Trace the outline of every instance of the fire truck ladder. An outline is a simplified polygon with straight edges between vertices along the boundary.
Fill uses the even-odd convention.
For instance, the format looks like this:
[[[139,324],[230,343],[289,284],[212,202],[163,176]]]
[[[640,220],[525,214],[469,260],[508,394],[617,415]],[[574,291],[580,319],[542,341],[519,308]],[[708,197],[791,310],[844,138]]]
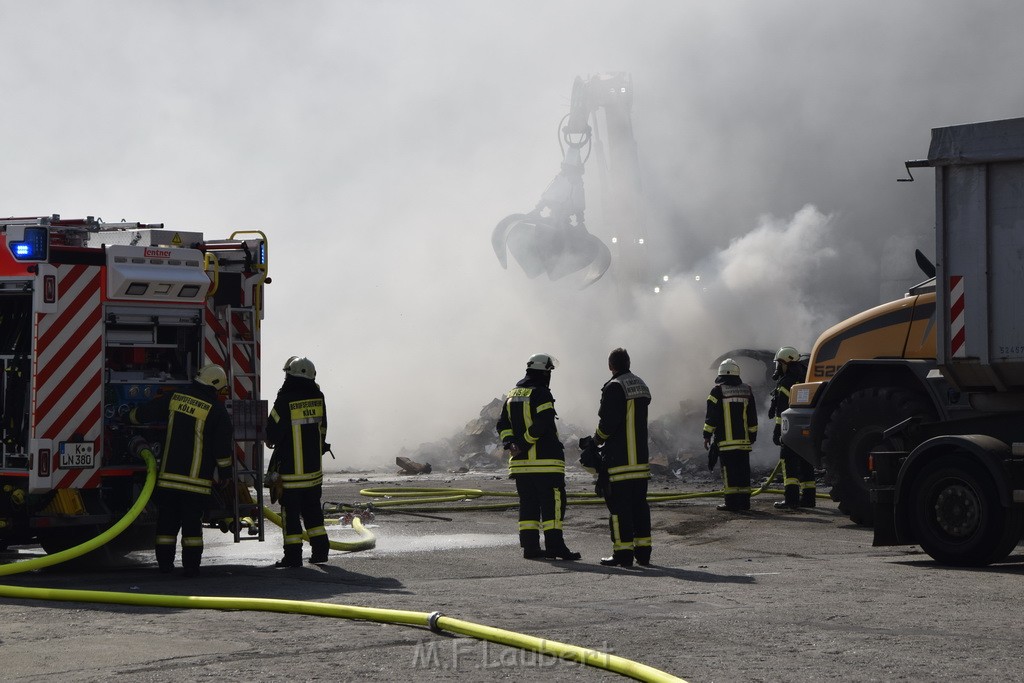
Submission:
[[[234,440],[244,452],[244,458],[232,457],[233,479],[236,483],[232,503],[233,522],[231,526],[236,544],[242,540],[265,540],[263,466],[263,447],[267,417],[267,402],[259,399],[259,367],[256,336],[257,315],[254,307],[246,306],[238,307],[228,306],[223,309],[228,338],[226,366],[230,391],[232,421],[234,429]],[[242,519],[250,518],[255,525],[255,534],[242,535]],[[239,385],[247,385],[252,388],[248,396],[239,395]],[[257,500],[253,500],[249,490],[250,482],[255,489]]]

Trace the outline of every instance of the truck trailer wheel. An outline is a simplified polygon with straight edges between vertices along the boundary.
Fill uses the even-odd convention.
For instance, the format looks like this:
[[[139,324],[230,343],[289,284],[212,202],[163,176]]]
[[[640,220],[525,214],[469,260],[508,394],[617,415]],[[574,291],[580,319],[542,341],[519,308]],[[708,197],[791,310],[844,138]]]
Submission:
[[[1024,512],[1018,508],[1004,508],[1000,503],[995,483],[982,465],[966,457],[958,456],[943,456],[925,466],[913,487],[909,504],[917,540],[923,549],[939,563],[960,566],[981,566],[1004,559],[1017,546],[1024,526]]]
[[[831,497],[838,502],[839,510],[847,514],[854,523],[873,526],[873,512],[869,488],[865,480],[868,475],[868,456],[873,449],[883,443],[882,433],[888,428],[910,417],[934,418],[934,410],[926,399],[912,392],[890,387],[865,389],[855,392],[841,402],[833,413],[824,433],[823,449],[827,483],[831,485]],[[888,445],[895,451],[911,446],[900,439],[895,439]]]

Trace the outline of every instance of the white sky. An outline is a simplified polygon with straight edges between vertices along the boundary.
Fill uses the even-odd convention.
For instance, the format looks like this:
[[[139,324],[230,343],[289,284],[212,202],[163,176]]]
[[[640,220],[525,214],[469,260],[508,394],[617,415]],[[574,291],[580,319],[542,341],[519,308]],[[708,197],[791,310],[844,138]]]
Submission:
[[[279,366],[289,355],[306,355],[316,363],[328,401],[337,467],[392,463],[399,449],[451,435],[518,379],[529,354],[543,350],[562,360],[551,385],[563,419],[588,427],[594,422],[609,349],[624,345],[655,394],[654,413],[671,410],[683,399],[703,399],[714,375],[709,362],[728,348],[808,347],[825,327],[889,294],[878,279],[915,278],[914,246],[931,255],[932,174],[920,170],[916,184],[898,183],[905,160],[926,156],[931,127],[1024,115],[1019,73],[1024,60],[1024,6],[1017,2],[929,0],[569,1],[124,1],[0,0],[0,214],[139,220],[220,237],[235,229],[261,229],[270,237],[271,277],[264,330],[265,394],[272,396],[280,382]],[[673,277],[661,297],[640,295],[626,315],[611,276],[586,291],[501,269],[490,247],[491,230],[504,215],[531,210],[562,161],[556,138],[574,77],[613,71],[631,72],[635,88],[633,122],[643,170],[653,268]],[[606,238],[622,228],[589,222],[591,232]],[[599,201],[593,176],[586,175],[589,202]]]

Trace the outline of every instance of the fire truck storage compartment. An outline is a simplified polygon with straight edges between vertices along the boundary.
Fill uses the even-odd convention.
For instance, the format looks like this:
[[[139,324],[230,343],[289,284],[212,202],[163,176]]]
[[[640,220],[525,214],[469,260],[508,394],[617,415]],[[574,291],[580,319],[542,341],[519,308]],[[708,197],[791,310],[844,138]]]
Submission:
[[[28,399],[30,378],[32,292],[28,282],[0,281],[0,468],[25,468],[28,462]]]
[[[136,382],[161,383],[190,381],[198,368],[197,360],[202,340],[202,309],[141,309],[134,307],[107,306],[106,314],[106,354],[107,382]]]
[[[138,433],[152,443],[163,442],[164,425],[127,425],[125,418],[133,408],[177,387],[190,383],[198,370],[203,334],[201,309],[185,308],[145,308],[109,305],[105,312],[105,374],[104,397],[107,425],[116,427],[108,432],[109,439],[105,461],[108,465],[127,460],[127,443]]]

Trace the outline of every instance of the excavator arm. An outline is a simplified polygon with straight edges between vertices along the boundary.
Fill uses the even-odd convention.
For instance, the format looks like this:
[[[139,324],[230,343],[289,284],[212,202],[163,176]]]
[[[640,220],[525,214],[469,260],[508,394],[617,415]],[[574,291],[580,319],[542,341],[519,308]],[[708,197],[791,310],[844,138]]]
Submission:
[[[511,253],[529,279],[546,273],[552,281],[583,270],[581,288],[591,285],[603,276],[611,264],[611,252],[602,241],[587,230],[585,219],[584,167],[590,156],[596,133],[590,123],[598,110],[604,109],[609,139],[608,160],[615,164],[624,158],[631,177],[636,177],[636,152],[629,117],[632,100],[631,82],[628,74],[599,74],[586,80],[575,77],[569,111],[560,124],[560,142],[563,152],[561,169],[544,191],[536,207],[528,213],[511,214],[498,223],[492,234],[492,246],[503,268],[507,268],[507,254]]]

